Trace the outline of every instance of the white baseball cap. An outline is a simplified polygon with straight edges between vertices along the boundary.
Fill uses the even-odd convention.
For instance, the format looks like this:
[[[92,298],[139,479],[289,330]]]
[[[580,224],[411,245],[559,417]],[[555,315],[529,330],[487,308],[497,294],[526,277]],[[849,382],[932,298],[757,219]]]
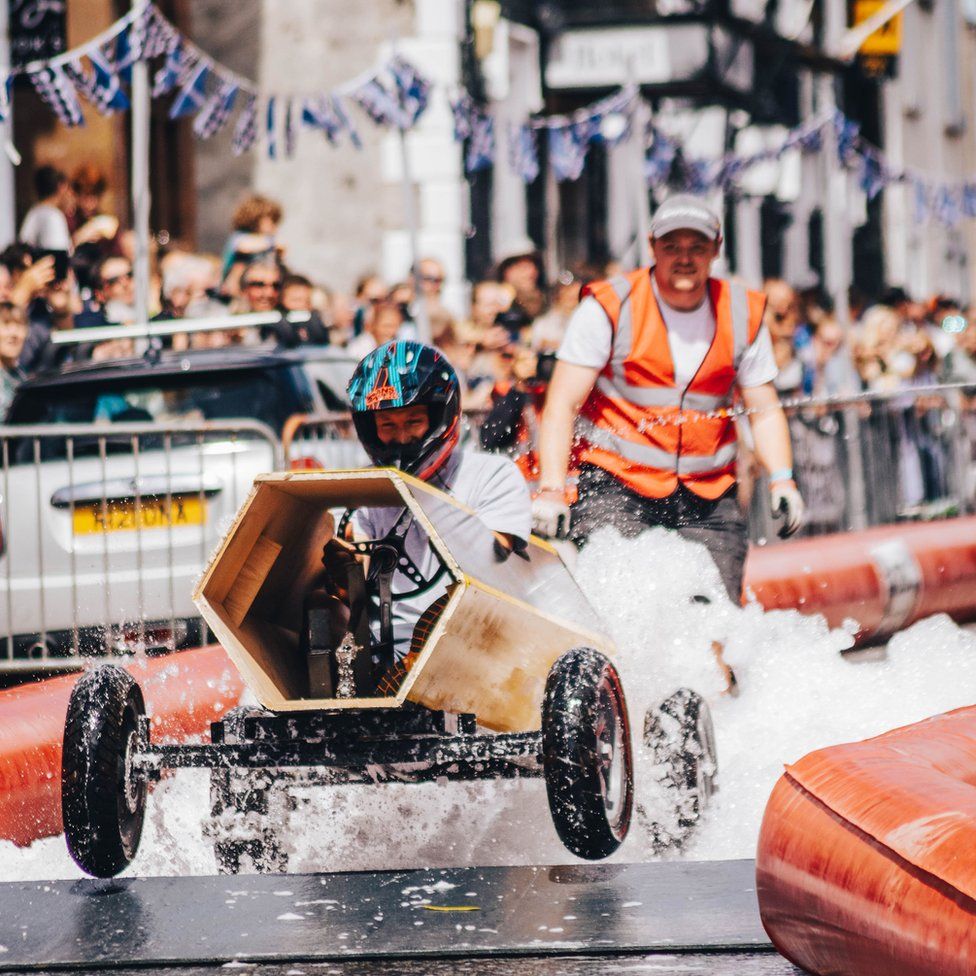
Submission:
[[[690,194],[675,194],[664,200],[653,215],[650,225],[650,237],[658,239],[676,230],[690,230],[700,233],[710,240],[718,240],[721,234],[721,223],[719,218],[701,197]]]

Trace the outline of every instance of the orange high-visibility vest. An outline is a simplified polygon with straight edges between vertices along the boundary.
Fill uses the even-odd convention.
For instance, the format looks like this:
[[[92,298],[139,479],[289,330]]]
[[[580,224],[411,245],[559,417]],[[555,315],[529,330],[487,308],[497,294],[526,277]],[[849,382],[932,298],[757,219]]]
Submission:
[[[652,286],[649,267],[584,287],[583,295],[591,294],[605,310],[613,329],[612,354],[583,407],[579,427],[582,461],[603,468],[636,493],[651,498],[668,497],[680,483],[704,499],[717,499],[735,483],[737,436],[731,409],[738,365],[761,326],[766,296],[729,281],[709,278],[708,289],[717,329],[703,363],[687,388],[677,388],[667,332]]]

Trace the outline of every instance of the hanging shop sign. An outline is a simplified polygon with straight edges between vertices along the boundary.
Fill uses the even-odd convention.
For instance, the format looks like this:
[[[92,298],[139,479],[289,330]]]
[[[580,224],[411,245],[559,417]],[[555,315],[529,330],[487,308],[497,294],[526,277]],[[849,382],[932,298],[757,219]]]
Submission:
[[[708,57],[708,40],[706,28],[699,24],[666,26],[634,26],[630,27],[570,30],[563,33],[552,43],[545,69],[546,84],[553,89],[572,89],[622,86],[629,83],[656,84],[687,77],[706,64]]]
[[[30,62],[50,58],[66,51],[66,14],[67,0],[7,0],[8,8],[10,59],[12,65],[21,66]]]

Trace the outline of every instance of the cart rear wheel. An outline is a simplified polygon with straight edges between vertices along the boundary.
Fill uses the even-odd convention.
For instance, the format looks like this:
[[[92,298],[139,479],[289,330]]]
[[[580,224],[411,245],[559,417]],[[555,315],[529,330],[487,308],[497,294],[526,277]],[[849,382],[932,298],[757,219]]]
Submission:
[[[146,803],[147,779],[132,770],[132,759],[137,746],[138,720],[146,713],[141,689],[127,671],[115,665],[105,665],[88,672],[75,685],[69,701],[64,734],[62,762],[62,817],[69,854],[85,872],[96,877],[111,877],[122,871],[134,859],[141,837]]]
[[[626,837],[630,824],[633,801],[632,748],[625,700],[618,672],[607,658],[591,648],[581,647],[567,652],[553,665],[547,681],[542,716],[543,760],[550,810],[558,835],[566,847],[579,857],[593,860],[609,856]]]
[[[709,707],[698,693],[689,689],[681,689],[647,712],[644,725],[645,747],[653,754],[655,765],[662,770],[662,783],[673,792],[679,828],[688,831],[698,823],[716,789],[717,755],[713,723]]]

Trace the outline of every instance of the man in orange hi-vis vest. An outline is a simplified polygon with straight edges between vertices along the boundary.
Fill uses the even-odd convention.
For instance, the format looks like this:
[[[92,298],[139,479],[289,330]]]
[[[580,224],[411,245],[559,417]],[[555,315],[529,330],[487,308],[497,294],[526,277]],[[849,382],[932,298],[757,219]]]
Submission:
[[[737,432],[731,409],[737,393],[748,411],[757,455],[769,475],[773,511],[785,521],[780,535],[792,534],[801,525],[803,504],[792,475],[792,454],[787,423],[772,382],[777,372],[768,335],[762,323],[765,297],[736,283],[708,276],[721,244],[721,221],[701,198],[680,193],[664,200],[651,221],[650,236],[654,265],[587,286],[560,348],[541,424],[539,489],[533,504],[534,530],[551,538],[569,534],[579,545],[598,527],[610,524],[629,537],[651,526],[664,526],[708,547],[731,598],[739,603],[747,544],[747,523],[736,497]],[[574,430],[581,441],[578,501],[570,509],[565,500],[565,483]]]

